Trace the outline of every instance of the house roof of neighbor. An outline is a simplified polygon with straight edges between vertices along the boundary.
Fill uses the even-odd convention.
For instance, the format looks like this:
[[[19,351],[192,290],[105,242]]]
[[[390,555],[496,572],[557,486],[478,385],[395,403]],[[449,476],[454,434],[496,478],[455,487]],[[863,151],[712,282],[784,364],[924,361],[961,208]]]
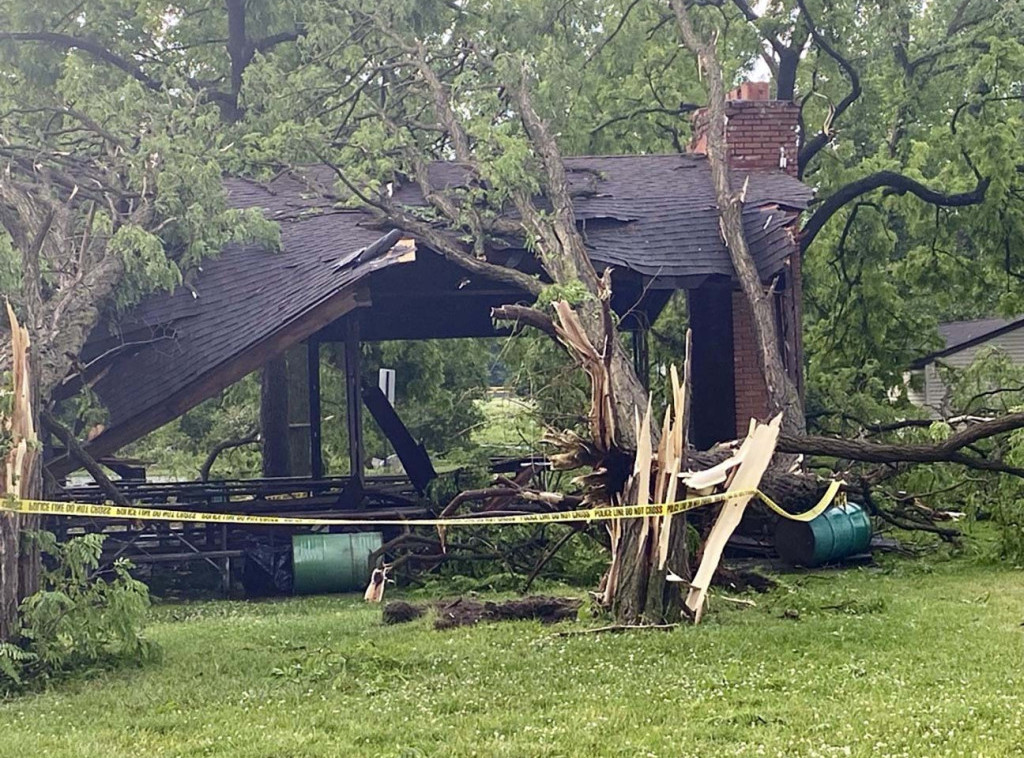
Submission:
[[[942,323],[938,325],[938,332],[944,343],[944,347],[915,360],[912,365],[913,368],[921,368],[935,360],[988,340],[1024,325],[1024,316],[1010,318],[986,318]]]
[[[403,255],[388,250],[398,237],[365,212],[343,207],[331,168],[320,165],[282,174],[265,183],[238,178],[225,181],[230,204],[240,208],[257,207],[280,223],[282,248],[274,254],[254,245],[229,244],[218,256],[208,259],[172,293],[153,294],[129,312],[96,327],[83,356],[86,362],[98,357],[89,380],[109,411],[109,422],[90,447],[102,456],[177,416],[257,367],[243,358],[250,353],[279,352],[324,326],[322,312],[336,320],[345,310],[322,310],[325,303],[353,294],[374,272],[398,263]],[[565,160],[577,217],[591,257],[599,269],[610,266],[661,287],[693,286],[712,276],[728,282],[734,271],[719,232],[717,207],[706,157],[687,155],[574,157]],[[812,197],[811,189],[781,171],[733,175],[734,184],[746,187],[744,222],[753,255],[765,281],[783,269],[786,257],[795,250],[795,222]],[[434,163],[429,172],[434,189],[457,187],[466,181],[467,169],[457,163]],[[394,188],[393,200],[412,206],[425,203],[416,184]],[[434,254],[421,246],[415,254],[420,258]]]

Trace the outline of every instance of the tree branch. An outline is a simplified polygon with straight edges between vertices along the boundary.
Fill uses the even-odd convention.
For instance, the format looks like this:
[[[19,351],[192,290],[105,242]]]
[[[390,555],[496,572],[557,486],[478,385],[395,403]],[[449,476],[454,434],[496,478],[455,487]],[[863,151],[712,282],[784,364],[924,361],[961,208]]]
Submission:
[[[781,433],[777,448],[781,452],[826,456],[861,462],[886,463],[902,463],[906,462],[923,463],[950,462],[981,470],[1005,473],[1024,478],[1024,469],[1005,464],[1000,461],[985,459],[967,455],[961,450],[979,441],[1024,427],[1024,411],[967,426],[940,442],[933,444],[903,444],[881,443],[810,435],[804,436]]]
[[[278,45],[288,42],[292,42],[306,36],[308,31],[305,25],[300,23],[295,29],[270,35],[254,42],[251,46],[255,52],[266,53]]]
[[[950,194],[945,194],[932,189],[909,177],[893,171],[879,171],[847,184],[828,197],[817,209],[801,230],[800,239],[801,250],[806,250],[831,217],[845,205],[858,197],[877,189],[888,188],[889,193],[902,195],[909,192],[925,202],[945,207],[961,207],[983,203],[990,182],[989,178],[980,178],[975,188],[966,192]]]
[[[78,49],[112,65],[131,76],[152,90],[160,90],[164,87],[162,82],[149,76],[138,64],[113,52],[99,43],[89,39],[60,33],[44,31],[40,32],[0,32],[0,40],[39,42],[63,49]]]
[[[202,464],[199,472],[200,480],[204,482],[208,481],[212,467],[221,453],[227,450],[259,442],[260,436],[258,429],[243,437],[220,441],[209,453]]]
[[[850,81],[850,91],[830,112],[819,132],[802,146],[798,155],[798,176],[802,178],[807,165],[813,157],[831,141],[834,135],[832,124],[860,97],[862,90],[858,73],[851,63],[837,51],[818,29],[807,8],[804,0],[797,0],[797,4],[805,21],[812,38],[819,48],[835,61],[846,74]]]
[[[45,428],[62,441],[71,457],[78,461],[87,472],[91,475],[101,491],[117,505],[130,507],[130,503],[106,474],[100,465],[89,453],[84,450],[71,431],[52,415],[50,411],[44,408],[40,412],[40,421]]]
[[[523,325],[535,328],[551,337],[560,345],[563,345],[558,338],[555,326],[551,318],[537,309],[529,306],[513,305],[498,306],[492,309],[492,318],[499,320],[514,322],[516,326]]]
[[[579,523],[574,523],[571,527],[560,539],[556,541],[540,559],[531,571],[526,580],[521,591],[524,594],[529,592],[530,588],[542,569],[573,536],[586,527]]]
[[[641,115],[661,114],[678,117],[694,112],[700,107],[696,104],[683,102],[675,109],[670,108],[656,107],[640,108],[626,114],[621,114],[610,118],[604,121],[590,130],[590,134],[594,135],[618,122],[630,120]]]
[[[746,0],[733,0],[733,4],[740,10],[746,20],[753,25],[761,19]],[[759,33],[771,46],[775,52],[781,56],[790,49],[781,42],[777,36],[766,34],[759,29]]]

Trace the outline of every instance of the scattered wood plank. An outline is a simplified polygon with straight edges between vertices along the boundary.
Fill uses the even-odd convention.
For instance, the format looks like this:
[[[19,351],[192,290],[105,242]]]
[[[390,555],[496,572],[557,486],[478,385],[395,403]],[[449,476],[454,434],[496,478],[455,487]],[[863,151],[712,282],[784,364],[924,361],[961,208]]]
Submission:
[[[740,521],[752,495],[745,495],[725,501],[706,541],[701,562],[685,601],[686,606],[693,616],[694,622],[698,624],[702,617],[708,589],[720,562],[725,545]],[[780,414],[767,425],[752,423],[752,429],[740,449],[743,459],[736,471],[726,493],[753,489],[758,486],[774,454],[782,419]]]

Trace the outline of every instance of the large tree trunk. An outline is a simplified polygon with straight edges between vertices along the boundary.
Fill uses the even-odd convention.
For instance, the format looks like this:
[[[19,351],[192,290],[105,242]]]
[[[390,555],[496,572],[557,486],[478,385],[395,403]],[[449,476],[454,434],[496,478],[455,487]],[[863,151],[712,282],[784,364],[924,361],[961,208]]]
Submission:
[[[0,641],[9,640],[17,625],[17,611],[19,599],[19,556],[18,549],[21,525],[19,515],[0,511]]]
[[[690,10],[684,0],[671,0],[684,43],[696,54],[705,73],[708,87],[708,105],[707,152],[720,215],[720,228],[741,288],[752,310],[759,360],[767,390],[770,417],[782,412],[784,430],[801,434],[806,427],[803,405],[798,389],[783,363],[771,291],[762,282],[746,239],[742,221],[742,211],[746,186],[737,192],[730,185],[726,145],[725,91],[722,72],[714,39],[702,39],[694,27]]]
[[[11,334],[13,392],[10,415],[2,420],[9,446],[3,453],[0,476],[0,497],[30,498],[40,493],[41,472],[38,463],[38,442],[35,431],[36,423],[33,402],[33,377],[30,367],[31,357],[27,330],[20,326],[12,309],[7,305]],[[38,553],[33,548],[22,554],[21,547],[24,530],[37,527],[39,519],[0,511],[0,641],[9,639],[17,628],[17,610],[21,599],[37,590],[39,572]]]

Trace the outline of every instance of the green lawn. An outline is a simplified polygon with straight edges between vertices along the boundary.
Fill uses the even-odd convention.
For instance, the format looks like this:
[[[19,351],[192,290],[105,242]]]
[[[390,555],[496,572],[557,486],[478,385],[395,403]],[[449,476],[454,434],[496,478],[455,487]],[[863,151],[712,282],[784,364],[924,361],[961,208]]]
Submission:
[[[425,619],[399,627],[381,627],[378,610],[349,597],[325,597],[266,603],[216,602],[157,607],[150,633],[163,647],[163,661],[143,668],[104,673],[0,704],[0,756],[44,756],[435,756],[993,756],[1024,755],[1024,571],[945,561],[932,568],[919,564],[783,577],[786,586],[747,609],[718,599],[702,626],[671,631],[555,638],[550,627],[518,622],[437,633]]]

